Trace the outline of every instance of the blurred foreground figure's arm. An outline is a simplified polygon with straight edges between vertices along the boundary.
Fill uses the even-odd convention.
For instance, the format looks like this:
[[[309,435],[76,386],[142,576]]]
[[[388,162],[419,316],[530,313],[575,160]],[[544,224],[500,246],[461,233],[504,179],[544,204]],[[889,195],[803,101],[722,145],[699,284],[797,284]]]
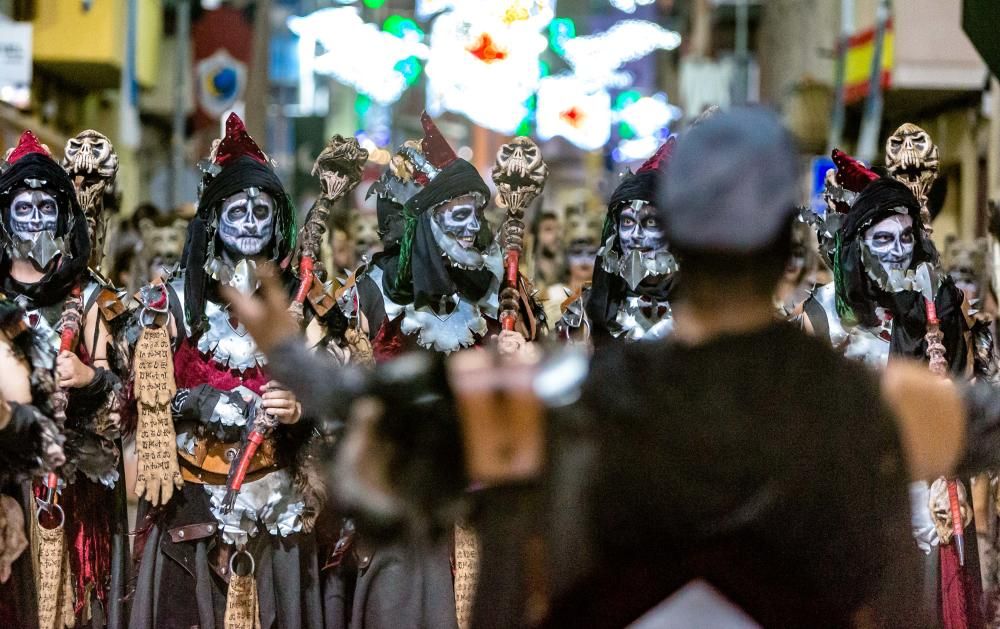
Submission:
[[[911,478],[915,480],[931,479],[944,475],[971,476],[1000,464],[1000,389],[985,383],[962,387],[931,374],[923,364],[897,361],[890,363],[883,377],[882,388],[884,396],[896,415],[901,439],[909,462]]]
[[[344,392],[356,389],[364,380],[357,370],[347,367],[340,367],[311,351],[301,342],[299,326],[288,312],[288,298],[275,276],[262,274],[260,296],[248,296],[225,286],[223,290],[231,311],[247,329],[261,351],[268,356],[268,371],[273,379],[280,382],[294,393],[308,415],[326,420],[342,417],[350,398]]]

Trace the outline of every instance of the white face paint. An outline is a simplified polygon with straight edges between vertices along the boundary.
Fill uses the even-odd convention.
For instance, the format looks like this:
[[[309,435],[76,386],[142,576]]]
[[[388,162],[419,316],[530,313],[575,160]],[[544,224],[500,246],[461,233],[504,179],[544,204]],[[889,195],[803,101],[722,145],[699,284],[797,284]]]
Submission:
[[[633,251],[639,251],[645,257],[652,257],[658,251],[665,249],[667,245],[663,229],[657,217],[655,207],[642,201],[631,201],[621,209],[618,228],[620,241],[623,254],[627,256]]]
[[[865,244],[887,273],[893,270],[907,271],[912,263],[915,239],[912,217],[907,214],[895,214],[873,225],[865,232],[864,239]]]
[[[54,238],[57,230],[58,210],[57,201],[49,194],[39,190],[26,190],[17,194],[11,202],[9,214],[9,223],[12,234],[23,241],[34,240],[40,232],[48,232]]]
[[[468,196],[463,196],[447,202],[435,208],[433,218],[444,233],[453,237],[462,248],[469,249],[474,247],[476,239],[481,228],[481,222],[477,206],[473,198]]]
[[[273,199],[268,193],[251,188],[223,199],[219,227],[219,236],[228,254],[233,257],[243,257],[259,255],[271,240],[274,233],[274,222],[275,204]]]

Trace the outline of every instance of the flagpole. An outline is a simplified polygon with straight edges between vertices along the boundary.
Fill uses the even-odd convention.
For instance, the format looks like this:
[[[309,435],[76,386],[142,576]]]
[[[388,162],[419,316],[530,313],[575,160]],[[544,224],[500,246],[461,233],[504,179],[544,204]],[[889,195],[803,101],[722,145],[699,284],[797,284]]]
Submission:
[[[174,105],[171,141],[171,179],[168,196],[169,211],[175,211],[182,203],[183,191],[182,187],[185,156],[186,107],[187,103],[185,87],[190,66],[190,18],[191,14],[189,0],[178,0],[176,7],[176,64],[174,76]]]
[[[835,99],[828,138],[827,153],[840,146],[842,142],[846,113],[845,92],[846,59],[849,42],[854,26],[854,0],[841,0],[841,28],[836,50],[836,61],[834,95]]]
[[[890,0],[880,0],[876,14],[876,23],[873,54],[869,84],[869,92],[865,103],[865,107],[858,144],[858,157],[862,160],[870,163],[876,156],[878,151],[878,137],[881,126],[884,102],[882,87],[882,56],[886,28],[891,10]]]

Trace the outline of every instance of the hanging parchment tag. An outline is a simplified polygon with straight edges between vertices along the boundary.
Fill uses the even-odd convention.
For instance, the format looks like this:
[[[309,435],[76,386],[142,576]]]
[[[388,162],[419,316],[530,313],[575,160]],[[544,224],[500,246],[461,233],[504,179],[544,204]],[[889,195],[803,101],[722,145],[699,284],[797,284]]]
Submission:
[[[138,404],[138,420],[136,438],[138,469],[135,491],[138,496],[146,498],[152,505],[166,504],[172,496],[175,488],[180,488],[183,484],[176,453],[176,436],[173,426],[170,403],[176,391],[173,369],[170,339],[166,327],[145,327],[135,347],[134,369],[135,379],[135,394]]]
[[[46,528],[40,524],[37,517],[32,518],[33,536],[37,544],[36,554],[37,562],[35,566],[39,629],[61,629],[75,626],[73,593],[68,560],[68,555],[65,551],[65,536],[61,510],[60,519],[58,526]]]
[[[232,557],[230,563],[230,579],[227,594],[226,607],[224,619],[226,629],[261,629],[258,597],[254,572],[255,565],[251,556],[245,551],[237,551]],[[249,568],[237,566],[244,558],[249,560]]]
[[[456,525],[454,549],[455,557],[455,579],[454,583],[457,621],[460,629],[468,629],[471,625],[475,591],[478,578],[479,566],[479,549],[478,540],[475,532],[472,528]]]

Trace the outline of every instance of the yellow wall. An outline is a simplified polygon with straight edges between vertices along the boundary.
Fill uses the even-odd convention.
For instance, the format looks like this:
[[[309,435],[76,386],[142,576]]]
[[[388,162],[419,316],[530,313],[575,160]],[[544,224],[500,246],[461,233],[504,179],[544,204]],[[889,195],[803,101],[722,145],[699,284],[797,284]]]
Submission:
[[[64,0],[38,0],[33,39],[33,57],[36,63],[81,64],[80,83],[87,84],[86,65],[102,65],[120,69],[124,52],[124,35],[126,23],[126,0],[104,0],[93,3],[89,11],[84,11],[80,2]],[[162,36],[162,9],[158,0],[139,0],[137,44],[137,78],[140,84],[146,86],[152,85],[157,78],[159,61],[159,41]]]

